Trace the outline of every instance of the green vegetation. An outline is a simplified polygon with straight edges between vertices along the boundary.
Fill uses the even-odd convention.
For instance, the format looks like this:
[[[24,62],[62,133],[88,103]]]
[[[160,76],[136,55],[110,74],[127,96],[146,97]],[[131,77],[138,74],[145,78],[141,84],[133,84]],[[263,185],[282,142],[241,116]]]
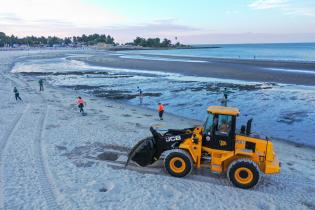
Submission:
[[[182,44],[178,42],[176,44],[172,44],[171,40],[165,38],[162,42],[161,42],[160,38],[150,38],[146,39],[141,37],[137,37],[132,43],[127,43],[130,45],[146,47],[162,48],[183,47],[190,47]]]
[[[81,36],[75,36],[71,37],[59,38],[55,36],[48,36],[47,38],[43,36],[39,37],[32,36],[28,36],[23,38],[19,38],[13,35],[9,36],[2,32],[0,32],[0,47],[9,46],[7,47],[12,47],[16,45],[26,45],[31,47],[46,46],[52,47],[53,46],[58,45],[62,46],[77,45],[94,45],[100,43],[110,44],[114,44],[114,38],[109,35],[105,36],[107,35],[101,34],[102,35],[96,34],[88,35],[88,36],[84,34]]]
[[[76,43],[84,43],[86,45],[94,45],[98,43],[115,44],[114,42],[114,38],[109,35],[104,35],[94,34],[86,36],[84,33],[81,37],[77,36],[78,37],[72,37],[73,42]]]
[[[13,35],[9,36],[2,32],[0,32],[0,47],[15,47],[20,46],[39,47],[43,47],[66,46],[88,46],[95,45],[99,43],[102,43],[115,45],[114,38],[109,35],[101,34],[97,34],[77,36],[61,38],[54,36],[50,36],[46,37],[42,36],[38,37],[34,36],[28,36],[21,38],[17,38],[19,37]],[[171,40],[165,38],[161,42],[161,38],[150,38],[146,39],[141,37],[137,37],[132,43],[127,43],[128,45],[145,47],[158,48],[185,48],[190,46],[182,44],[178,42],[176,44],[172,44]]]

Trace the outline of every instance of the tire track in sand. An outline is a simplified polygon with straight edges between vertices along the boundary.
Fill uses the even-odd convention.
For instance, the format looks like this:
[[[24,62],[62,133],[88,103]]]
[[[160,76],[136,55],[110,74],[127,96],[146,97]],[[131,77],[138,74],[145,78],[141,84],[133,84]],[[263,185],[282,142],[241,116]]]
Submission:
[[[3,189],[3,170],[2,165],[3,167],[2,160],[2,156],[6,148],[6,146],[9,140],[13,135],[17,128],[24,114],[29,110],[30,106],[28,103],[27,105],[21,113],[16,116],[16,117],[7,131],[3,136],[0,142],[0,209],[4,209]]]
[[[69,206],[74,209],[80,209],[78,203],[74,200],[68,197],[66,199],[63,197],[61,198],[57,196],[58,192],[58,189],[54,181],[54,179],[49,167],[48,159],[46,155],[45,148],[43,142],[43,140],[45,136],[45,131],[48,113],[49,113],[49,106],[46,99],[43,95],[36,91],[35,91],[39,97],[40,97],[42,102],[45,106],[45,118],[41,119],[39,124],[40,128],[40,133],[36,139],[35,144],[35,151],[37,166],[40,166],[41,169],[40,174],[40,180],[42,188],[42,190],[46,191],[45,196],[47,203],[50,202],[50,206],[55,208],[50,208],[54,210],[57,209],[64,209],[59,205],[58,204],[58,200],[63,202],[67,207],[65,207],[65,209],[69,208]],[[45,186],[49,186],[46,189]]]
[[[77,202],[69,197],[65,198],[64,197],[64,196],[61,198],[57,196],[58,192],[58,189],[54,181],[53,175],[52,174],[49,168],[48,157],[47,159],[46,154],[43,142],[44,137],[47,118],[49,111],[49,106],[47,101],[45,97],[37,91],[35,91],[39,97],[40,97],[43,104],[45,104],[45,115],[44,119],[42,119],[39,125],[41,125],[40,134],[36,141],[35,142],[35,147],[37,158],[36,156],[37,161],[37,165],[41,167],[41,173],[40,177],[42,189],[47,191],[45,196],[47,202],[51,202],[51,206],[53,207],[55,204],[56,208],[52,208],[53,209],[62,209],[60,205],[58,207],[57,201],[60,200],[62,201],[64,205],[66,205],[65,209],[69,208],[69,206],[74,209],[80,209],[80,208]],[[50,187],[48,188],[44,188],[45,185]]]
[[[39,131],[34,142],[34,154],[36,166],[37,166],[39,182],[42,189],[43,194],[46,200],[47,205],[49,209],[61,209],[57,201],[56,194],[57,191],[55,187],[52,183],[52,177],[48,168],[48,164],[46,158],[44,158],[44,148],[43,144],[44,134],[46,124],[46,120],[48,115],[48,111],[49,109],[48,105],[43,97],[41,97],[43,100],[45,104],[44,114],[42,114],[38,124],[39,128]]]
[[[43,143],[44,135],[47,119],[49,108],[47,101],[44,96],[37,91],[33,89],[30,85],[23,80],[18,77],[17,79],[24,83],[27,87],[33,90],[39,97],[41,102],[44,106],[44,110],[41,112],[41,116],[38,125],[39,130],[34,141],[34,156],[37,169],[38,173],[38,181],[39,179],[41,189],[45,198],[48,209],[57,210],[62,209],[57,200],[57,194],[58,190],[54,183],[52,174],[51,174],[46,156],[44,147]]]
[[[2,76],[10,80],[14,84],[21,83],[30,90],[31,88],[39,96],[41,104],[44,105],[44,109],[42,109],[40,118],[38,122],[38,126],[39,130],[37,131],[35,139],[32,139],[33,144],[28,145],[33,147],[34,152],[34,156],[33,156],[37,173],[38,182],[41,189],[42,194],[45,199],[46,203],[48,209],[56,210],[61,208],[58,203],[56,196],[57,190],[54,184],[52,176],[49,169],[47,161],[45,158],[45,153],[43,145],[44,132],[46,124],[46,120],[48,113],[48,105],[46,99],[36,91],[27,83],[23,80],[18,77],[5,76],[3,74]],[[3,179],[2,160],[2,156],[5,150],[5,147],[10,138],[14,135],[14,132],[17,128],[22,120],[22,116],[30,109],[30,105],[29,102],[27,106],[22,113],[18,115],[14,121],[11,126],[3,137],[0,143],[0,209],[6,209],[3,193],[3,185],[2,181]],[[20,151],[15,151],[18,153]]]

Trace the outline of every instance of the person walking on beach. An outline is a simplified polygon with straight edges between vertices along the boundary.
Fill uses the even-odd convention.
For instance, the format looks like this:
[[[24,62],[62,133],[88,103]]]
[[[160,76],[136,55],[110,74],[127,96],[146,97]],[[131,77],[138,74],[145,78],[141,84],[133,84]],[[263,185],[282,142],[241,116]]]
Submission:
[[[143,102],[143,93],[142,89],[139,88],[139,86],[137,87],[139,94],[140,104],[144,103]]]
[[[39,82],[40,91],[44,91],[44,88],[43,83],[44,83],[43,79],[40,79]]]
[[[163,104],[162,103],[158,103],[158,111],[160,120],[163,120],[163,116],[165,108]]]
[[[21,97],[19,96],[19,92],[15,86],[13,92],[14,92],[16,101],[18,100],[18,99],[22,101]]]
[[[80,110],[80,113],[84,114],[84,108],[83,110],[84,106],[85,104],[86,106],[86,103],[79,95],[77,99],[77,104]]]
[[[224,88],[223,94],[225,99],[228,99],[228,93],[227,88]]]
[[[228,93],[227,88],[224,88],[223,95],[223,97],[221,101],[222,106],[225,106],[226,108],[228,99]]]

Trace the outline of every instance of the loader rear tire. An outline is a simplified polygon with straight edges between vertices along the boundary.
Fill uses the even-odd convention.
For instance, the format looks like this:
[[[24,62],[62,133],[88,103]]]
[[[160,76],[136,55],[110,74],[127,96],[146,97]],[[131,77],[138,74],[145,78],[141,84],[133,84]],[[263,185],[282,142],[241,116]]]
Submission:
[[[193,162],[191,159],[190,155],[186,151],[179,149],[174,149],[176,150],[172,150],[166,157],[164,161],[164,166],[168,173],[173,176],[176,177],[183,177],[191,173],[193,166]]]
[[[256,163],[248,159],[242,158],[243,159],[234,160],[236,161],[232,162],[228,168],[227,173],[228,178],[233,185],[240,188],[247,189],[254,187],[258,182],[260,177],[260,174],[259,169]]]

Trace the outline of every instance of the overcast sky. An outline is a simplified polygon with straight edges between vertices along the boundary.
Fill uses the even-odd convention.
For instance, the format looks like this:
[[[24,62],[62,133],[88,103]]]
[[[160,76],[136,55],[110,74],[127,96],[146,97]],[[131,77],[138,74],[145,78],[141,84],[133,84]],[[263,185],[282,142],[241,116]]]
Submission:
[[[189,44],[214,43],[243,43],[272,42],[315,42],[315,0],[0,0],[0,30],[8,34],[14,34],[18,36],[35,35],[54,35],[62,37],[85,34],[102,33],[113,35],[116,41],[122,43],[133,40],[136,36],[168,38],[174,40],[174,37],[178,37],[179,41]]]

